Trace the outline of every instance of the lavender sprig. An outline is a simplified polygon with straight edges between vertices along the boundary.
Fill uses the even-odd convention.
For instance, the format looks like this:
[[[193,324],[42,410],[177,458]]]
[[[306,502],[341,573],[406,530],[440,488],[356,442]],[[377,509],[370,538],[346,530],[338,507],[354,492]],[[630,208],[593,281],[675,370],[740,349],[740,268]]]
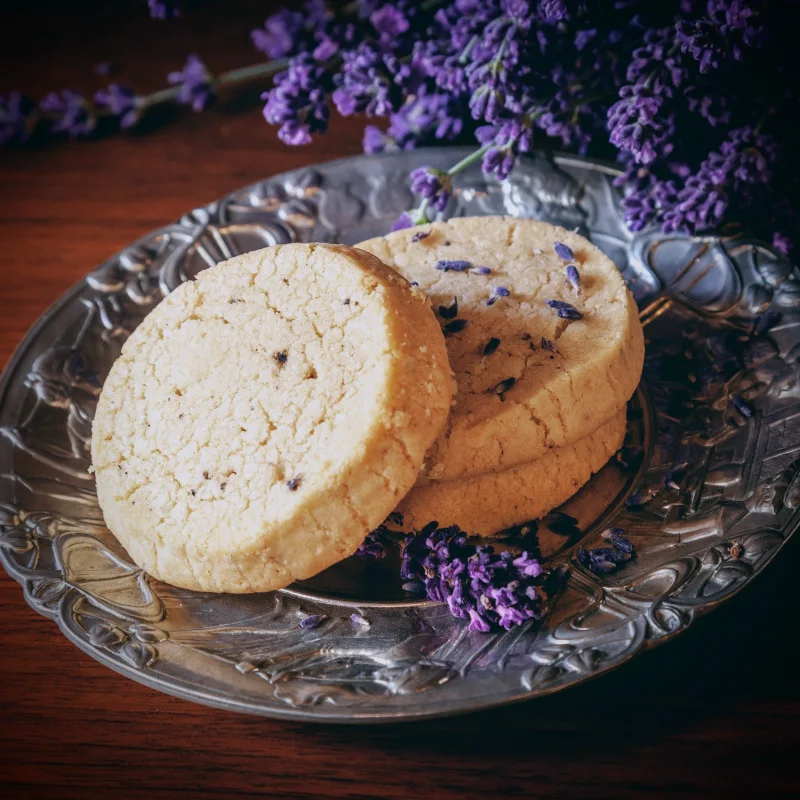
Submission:
[[[509,629],[530,620],[541,620],[546,614],[546,574],[537,560],[525,552],[517,556],[509,552],[497,553],[490,547],[478,547],[467,544],[467,536],[458,527],[438,528],[437,522],[432,522],[416,534],[407,537],[402,548],[401,578],[408,584],[419,587],[430,600],[446,603],[453,616],[470,620],[469,630],[486,632],[495,627]]]

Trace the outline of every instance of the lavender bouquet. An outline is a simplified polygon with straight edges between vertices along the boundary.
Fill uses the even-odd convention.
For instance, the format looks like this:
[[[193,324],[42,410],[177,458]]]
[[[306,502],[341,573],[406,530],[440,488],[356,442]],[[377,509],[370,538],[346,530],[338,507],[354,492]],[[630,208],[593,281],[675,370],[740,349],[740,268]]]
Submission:
[[[0,100],[0,142],[21,142],[36,132],[90,136],[104,117],[127,129],[158,103],[180,102],[202,111],[225,85],[268,78],[274,82],[263,94],[265,119],[288,145],[303,145],[326,131],[332,106],[342,115],[363,114],[386,122],[365,127],[363,145],[368,154],[440,142],[475,142],[476,151],[446,171],[418,168],[410,177],[420,203],[398,221],[398,227],[424,222],[446,207],[455,175],[475,162],[496,179],[506,180],[519,156],[535,148],[552,146],[616,160],[625,170],[618,182],[623,190],[626,221],[633,231],[655,223],[667,231],[735,233],[745,230],[770,241],[777,250],[788,254],[798,236],[798,156],[790,144],[796,115],[798,65],[792,57],[795,3],[791,0],[523,0],[357,0],[344,4],[310,1],[270,16],[251,36],[253,46],[269,60],[226,73],[213,74],[196,54],[168,77],[169,87],[146,97],[114,82],[91,99],[67,90],[48,95],[37,104],[17,91]],[[177,3],[149,0],[152,17],[167,18],[181,13]]]

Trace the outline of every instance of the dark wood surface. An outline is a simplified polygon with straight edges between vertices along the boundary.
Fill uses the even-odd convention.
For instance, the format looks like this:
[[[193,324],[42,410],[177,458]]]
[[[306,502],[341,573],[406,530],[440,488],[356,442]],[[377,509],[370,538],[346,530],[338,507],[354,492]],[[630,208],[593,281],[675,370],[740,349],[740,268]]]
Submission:
[[[757,798],[798,796],[800,735],[796,568],[800,543],[795,540],[750,588],[661,648],[643,655],[613,673],[540,701],[449,720],[379,727],[336,727],[272,721],[208,709],[157,693],[108,671],[68,643],[52,624],[28,609],[19,587],[3,574],[0,578],[0,795],[15,798],[182,798],[260,796],[274,798],[401,798],[451,800],[466,798]],[[27,329],[45,309],[90,268],[143,233],[237,187],[279,171],[360,151],[360,120],[334,120],[330,133],[308,149],[286,149],[261,119],[255,90],[238,92],[205,114],[180,111],[164,115],[138,134],[0,153],[0,364],[4,364]],[[179,24],[150,22],[140,1],[110,3],[18,3],[19,8],[0,12],[0,93],[18,87],[35,94],[65,86],[87,91],[102,84],[91,72],[92,64],[112,57],[126,67],[120,79],[150,91],[193,50],[217,70],[245,65],[253,60],[246,32],[264,16],[262,3],[229,2],[225,15],[209,7]]]

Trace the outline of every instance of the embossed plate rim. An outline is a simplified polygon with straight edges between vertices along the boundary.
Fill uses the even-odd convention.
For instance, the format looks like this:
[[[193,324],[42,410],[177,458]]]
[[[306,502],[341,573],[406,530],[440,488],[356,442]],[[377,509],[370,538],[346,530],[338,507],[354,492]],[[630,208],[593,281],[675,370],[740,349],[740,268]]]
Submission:
[[[665,613],[683,615],[674,628],[659,622],[655,633],[641,627],[642,614],[623,618],[619,625],[632,630],[630,641],[605,641],[608,652],[605,663],[587,665],[583,671],[562,670],[563,678],[545,679],[540,683],[534,682],[528,687],[521,672],[529,667],[518,668],[513,687],[509,688],[501,684],[482,693],[472,690],[472,695],[446,693],[438,698],[435,690],[413,689],[410,699],[417,704],[410,706],[404,701],[392,704],[392,700],[403,695],[402,691],[390,693],[378,694],[369,694],[370,704],[332,705],[295,705],[284,697],[279,697],[274,687],[272,694],[263,693],[254,698],[252,691],[237,697],[232,693],[236,687],[230,686],[227,693],[191,681],[196,675],[203,676],[203,672],[191,672],[186,676],[149,671],[150,662],[133,665],[107,646],[91,643],[89,636],[90,631],[84,627],[86,619],[91,623],[91,604],[88,612],[81,607],[77,611],[70,606],[68,610],[75,613],[76,619],[64,617],[64,608],[75,602],[75,596],[86,597],[79,589],[64,581],[67,588],[64,594],[57,597],[57,605],[49,607],[38,597],[29,592],[29,586],[5,547],[0,548],[0,558],[10,575],[21,584],[28,604],[42,616],[54,620],[66,637],[94,659],[117,672],[142,684],[174,696],[217,708],[279,718],[346,723],[408,721],[446,716],[505,705],[542,695],[551,694],[575,683],[604,673],[626,662],[640,651],[672,638],[691,624],[695,617],[706,613],[739,592],[765,568],[796,531],[800,523],[800,515],[795,508],[787,521],[787,528],[776,531],[780,540],[777,545],[762,555],[756,552],[756,558],[743,578],[726,583],[718,594],[710,598],[702,595],[681,601],[678,595],[687,584],[688,578],[679,580],[668,593],[652,601],[665,604]],[[310,197],[320,184],[302,184],[302,180],[318,169],[318,179],[327,170],[347,171],[358,162],[358,169],[352,168],[351,172],[369,180],[384,175],[394,166],[401,165],[404,170],[414,160],[438,160],[454,158],[467,148],[431,148],[413,153],[387,154],[377,157],[359,156],[341,159],[280,174],[230,192],[221,199],[199,208],[200,216],[216,213],[218,209],[228,215],[227,203],[233,204],[246,192],[257,193],[260,188],[276,188],[284,193],[283,202],[288,205],[293,196],[292,188],[311,186]],[[32,355],[31,351],[43,329],[86,287],[85,279],[71,287],[40,316],[19,344],[0,377],[0,409],[5,408],[13,385],[13,381],[26,357]],[[289,589],[279,593],[288,598],[325,606],[341,606],[349,611],[354,608],[389,609],[415,608],[435,611],[438,605],[430,602],[422,603],[384,602],[380,601],[360,602],[343,598],[325,597],[303,589]],[[112,266],[121,255],[135,247],[145,248],[155,233],[174,234],[189,236],[186,227],[199,226],[198,231],[207,223],[198,222],[197,212],[192,212],[178,223],[171,223],[143,236],[105,261],[101,267]],[[565,154],[556,154],[554,161],[556,166],[601,174],[609,178],[620,174],[619,168],[603,162]],[[723,529],[723,541],[717,544],[703,542],[703,549],[694,549],[682,557],[675,556],[640,576],[642,580],[668,568],[674,570],[684,565],[683,560],[696,560],[722,545],[729,534]],[[637,583],[635,578],[633,583],[595,582],[595,587],[604,598],[613,600],[621,589],[632,589]],[[526,175],[547,173],[547,162],[538,155],[535,165],[532,160],[522,167],[522,182]],[[289,222],[278,220],[276,213],[274,222],[277,227],[282,227],[288,238],[300,238],[309,235],[307,230],[294,230]],[[582,605],[566,619],[583,619],[591,610],[590,606]],[[101,622],[124,627],[122,618],[112,612],[112,619],[102,618]],[[603,642],[590,645],[583,643],[584,650],[579,650],[576,655],[591,654],[591,647],[603,647]],[[583,200],[585,187],[581,186],[574,196],[576,207]],[[468,201],[460,197],[456,191],[456,208],[467,209]],[[222,657],[194,644],[194,650],[217,659]],[[238,224],[233,217],[223,219],[220,213],[220,224],[234,227]],[[711,237],[699,237],[692,242],[701,240],[712,245],[721,241]],[[507,200],[503,199],[505,211],[479,211],[470,213],[509,213]],[[634,237],[626,234],[623,238],[625,247],[631,249]],[[619,512],[608,507],[601,517],[612,518]],[[616,235],[614,230],[601,229],[597,231],[607,238]],[[264,208],[255,206],[255,201],[248,207],[254,213],[266,212]],[[684,305],[697,315],[699,309],[687,301]],[[315,225],[323,225],[323,211],[314,220]],[[180,644],[177,634],[181,631],[169,629],[169,634]],[[588,200],[590,211],[583,210],[584,215],[589,216],[594,200],[591,196]],[[498,192],[498,187],[483,184],[487,191]],[[619,495],[612,505],[616,508],[623,502]],[[234,664],[227,656],[222,658],[233,669]],[[677,601],[667,608],[667,601],[672,597]],[[446,679],[455,684],[462,676]],[[511,204],[519,206],[520,200],[512,198]],[[613,648],[618,644],[624,647],[621,652]],[[425,692],[423,701],[418,700],[420,692]],[[338,235],[332,230],[321,235]],[[274,200],[274,196],[263,195],[264,199]],[[326,183],[324,191],[330,191],[331,185]],[[569,548],[566,553],[574,552],[576,545]],[[569,587],[565,585],[561,594],[567,593]],[[126,633],[130,638],[133,630],[132,626]],[[130,613],[128,619],[140,620]],[[573,175],[568,178],[574,182],[578,179]],[[526,652],[536,654],[535,647]],[[735,273],[741,267],[731,266]],[[744,535],[754,536],[750,529]],[[334,181],[333,192],[339,191]],[[610,636],[607,631],[597,636]],[[149,586],[149,579],[144,578],[145,585]],[[266,677],[259,667],[260,677]],[[470,666],[462,679],[469,675]],[[76,631],[87,635],[84,639]],[[641,594],[636,602],[642,603]],[[279,601],[275,608],[282,608]],[[290,683],[290,690],[297,687]],[[706,310],[699,306],[704,315]],[[0,437],[0,443],[7,441]],[[655,274],[656,281],[661,279]]]

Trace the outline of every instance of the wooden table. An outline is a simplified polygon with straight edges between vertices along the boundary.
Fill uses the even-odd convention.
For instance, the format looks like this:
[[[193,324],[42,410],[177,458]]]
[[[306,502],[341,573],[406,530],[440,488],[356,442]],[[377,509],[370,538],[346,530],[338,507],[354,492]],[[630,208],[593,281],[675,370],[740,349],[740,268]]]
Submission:
[[[675,640],[604,677],[543,700],[451,720],[380,727],[339,727],[271,721],[212,710],[160,694],[109,672],[73,646],[25,604],[20,588],[3,574],[0,583],[0,794],[15,798],[180,798],[262,796],[276,798],[411,798],[415,800],[485,798],[797,797],[800,738],[800,689],[796,678],[799,650],[794,618],[800,608],[794,583],[800,541],[794,541],[755,584]],[[330,133],[308,149],[287,149],[261,119],[256,90],[240,92],[206,114],[177,110],[140,133],[87,142],[61,142],[37,149],[0,151],[0,364],[5,364],[19,340],[41,312],[91,267],[150,229],[169,222],[188,209],[275,172],[359,152],[361,120],[333,120]],[[179,23],[151,23],[141,2],[111,3],[19,3],[27,9],[0,13],[0,92],[20,87],[34,95],[63,85],[86,91],[103,84],[90,73],[94,63],[112,57],[128,67],[119,79],[151,91],[194,50],[214,69],[233,68],[252,60],[246,32],[264,17],[263,3],[229,2],[224,16],[215,5]]]

